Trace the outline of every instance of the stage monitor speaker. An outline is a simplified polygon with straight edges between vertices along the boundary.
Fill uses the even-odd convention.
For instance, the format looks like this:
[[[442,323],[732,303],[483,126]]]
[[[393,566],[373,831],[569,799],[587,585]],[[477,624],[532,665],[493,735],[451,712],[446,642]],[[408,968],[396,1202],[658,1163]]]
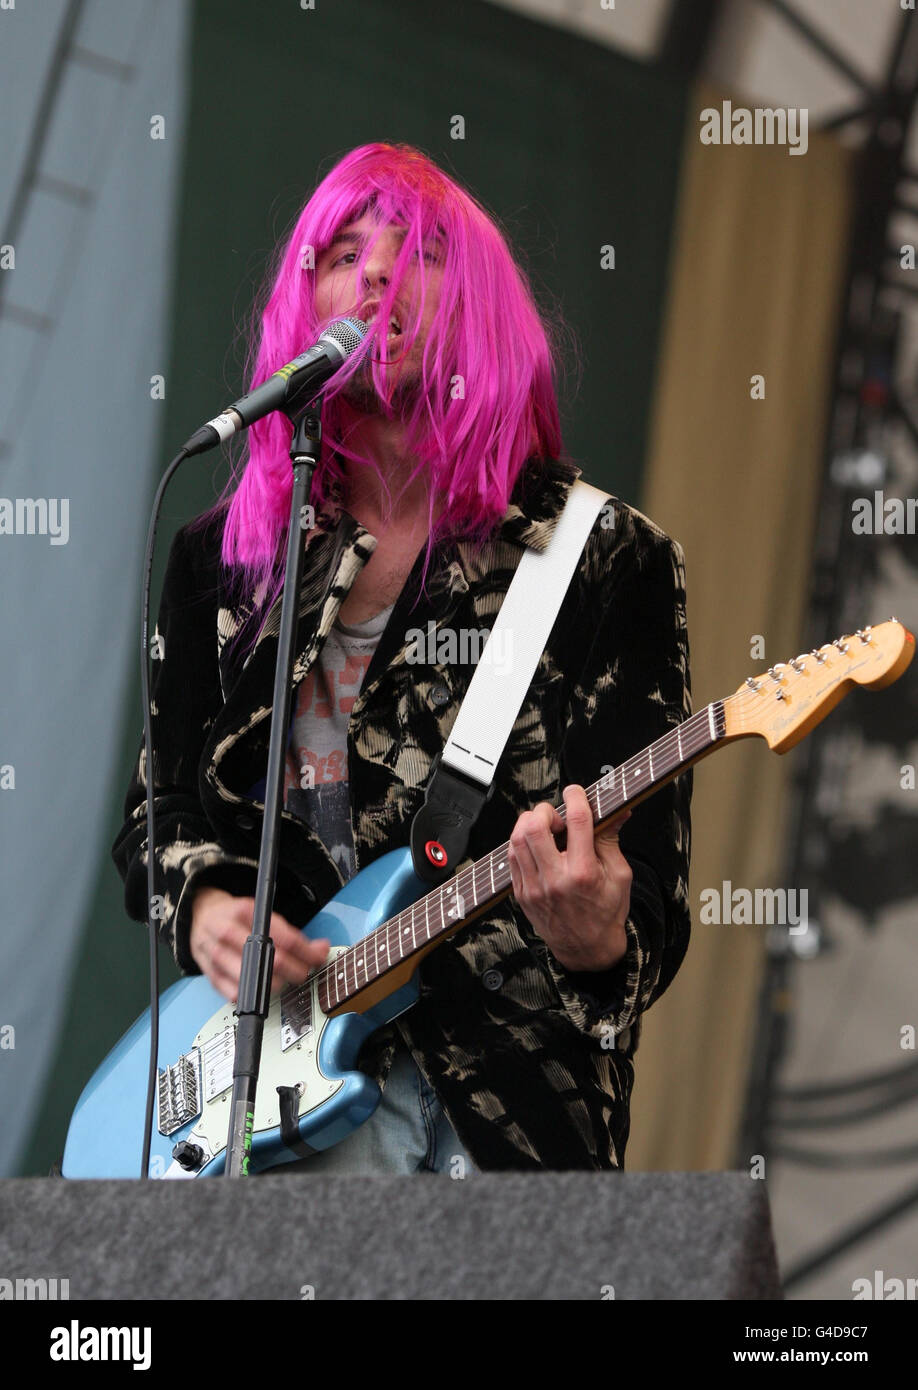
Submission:
[[[68,1181],[57,1178],[0,1181],[0,1274],[6,1280],[47,1281],[33,1286],[75,1299],[364,1299],[523,1300],[770,1299],[781,1298],[765,1184],[742,1173],[552,1173],[537,1174],[475,1173],[460,1179],[442,1175],[346,1177],[278,1175],[274,1181],[209,1179],[176,1182]]]

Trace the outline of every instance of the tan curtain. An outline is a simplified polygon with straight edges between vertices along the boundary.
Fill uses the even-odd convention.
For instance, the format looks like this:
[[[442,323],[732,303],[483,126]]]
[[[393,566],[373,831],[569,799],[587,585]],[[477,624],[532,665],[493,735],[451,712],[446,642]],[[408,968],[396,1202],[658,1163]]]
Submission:
[[[811,135],[806,155],[792,155],[782,146],[704,146],[699,140],[701,110],[720,106],[726,94],[703,83],[690,100],[670,282],[642,509],[684,545],[695,709],[734,690],[749,673],[796,655],[800,650],[836,335],[843,294],[851,191],[850,158],[832,137]],[[726,748],[695,767],[692,874],[693,936],[687,959],[667,995],[647,1014],[636,1062],[632,1133],[626,1161],[630,1169],[720,1169],[734,1164],[763,960],[765,927],[699,924],[699,893],[730,879],[734,887],[800,886],[781,883],[785,796],[790,766],[757,737]],[[764,400],[752,399],[751,377],[764,376]],[[765,661],[751,657],[754,635],[765,638]]]

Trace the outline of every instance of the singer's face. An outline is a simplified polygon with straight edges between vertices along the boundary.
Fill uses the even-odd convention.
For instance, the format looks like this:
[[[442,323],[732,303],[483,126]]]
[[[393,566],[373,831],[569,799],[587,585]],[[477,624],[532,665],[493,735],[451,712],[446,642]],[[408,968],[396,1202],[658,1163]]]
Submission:
[[[404,229],[391,225],[378,232],[378,224],[370,214],[341,227],[329,248],[321,254],[316,265],[315,296],[317,313],[321,321],[352,315],[371,323],[392,279],[393,269],[405,235]],[[387,364],[394,400],[409,398],[422,382],[421,365],[431,323],[439,305],[443,247],[435,240],[424,245],[423,309],[421,277],[416,254],[403,273],[392,314],[396,321],[382,337],[377,353]],[[344,394],[355,407],[371,413],[378,409],[379,403],[367,362],[366,369],[357,370]],[[357,264],[364,247],[376,237],[364,265],[362,279],[358,284]],[[418,334],[410,348],[406,347],[406,333],[419,315]]]

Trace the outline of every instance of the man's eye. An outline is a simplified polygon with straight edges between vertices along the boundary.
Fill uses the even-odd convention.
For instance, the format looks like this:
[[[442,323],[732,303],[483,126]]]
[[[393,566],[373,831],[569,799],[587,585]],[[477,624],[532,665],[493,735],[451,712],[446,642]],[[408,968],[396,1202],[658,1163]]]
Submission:
[[[333,264],[336,265],[344,263],[353,263],[351,258],[355,258],[357,253],[354,251],[350,251],[342,254]]]

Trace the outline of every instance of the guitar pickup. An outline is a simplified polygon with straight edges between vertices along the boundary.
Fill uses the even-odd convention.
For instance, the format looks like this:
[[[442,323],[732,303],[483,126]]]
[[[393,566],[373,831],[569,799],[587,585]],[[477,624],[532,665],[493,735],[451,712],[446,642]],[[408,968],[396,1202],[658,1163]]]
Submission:
[[[158,1106],[158,1128],[162,1135],[169,1136],[197,1117],[201,1112],[201,1063],[199,1050],[195,1047],[191,1052],[180,1057],[177,1062],[159,1071],[157,1092]]]

